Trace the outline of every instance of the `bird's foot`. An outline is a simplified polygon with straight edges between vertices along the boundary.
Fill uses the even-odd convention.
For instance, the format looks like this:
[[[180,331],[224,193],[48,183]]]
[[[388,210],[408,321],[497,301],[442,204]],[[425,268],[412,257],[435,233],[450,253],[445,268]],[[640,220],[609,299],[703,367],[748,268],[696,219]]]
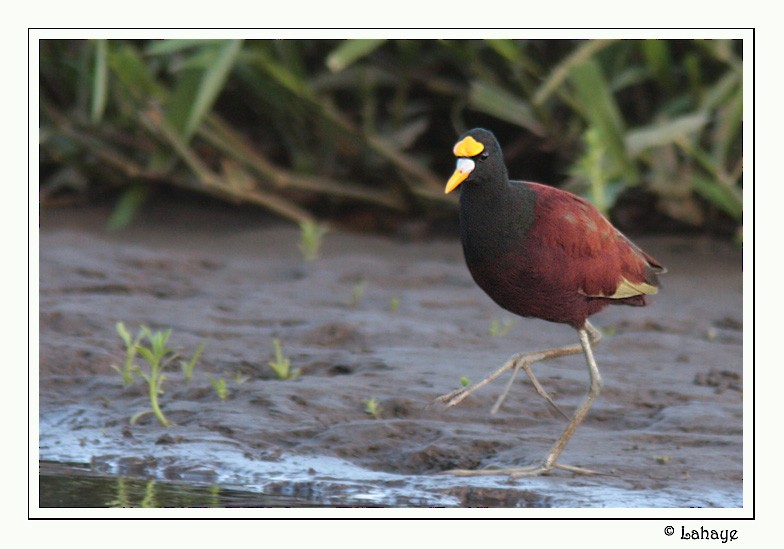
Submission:
[[[589,475],[608,475],[604,473],[590,469],[557,463],[549,465],[545,462],[541,463],[542,464],[519,467],[496,469],[491,468],[470,470],[468,469],[457,469],[444,471],[443,474],[450,474],[463,477],[472,476],[508,476],[512,478],[532,477],[546,475],[550,474],[555,469],[562,469],[576,474]]]
[[[522,355],[514,355],[503,365],[495,371],[480,381],[469,386],[460,388],[436,398],[433,402],[437,404],[442,404],[447,408],[455,406],[461,402],[470,395],[491,382],[508,370],[514,368],[517,360],[524,356]]]
[[[435,404],[441,404],[447,408],[452,407],[458,404],[472,393],[471,387],[464,387],[438,397],[432,402]]]
[[[502,366],[480,381],[467,387],[462,387],[451,392],[438,397],[432,403],[441,404],[447,408],[455,406],[477,390],[490,383],[508,370],[513,370],[504,390],[491,410],[491,414],[496,415],[509,392],[516,377],[521,369],[527,374],[537,392],[552,408],[569,421],[569,416],[558,406],[539,382],[530,367],[533,362],[547,358],[549,353],[562,352],[561,348],[554,350],[513,355]],[[567,348],[570,353],[575,349]]]

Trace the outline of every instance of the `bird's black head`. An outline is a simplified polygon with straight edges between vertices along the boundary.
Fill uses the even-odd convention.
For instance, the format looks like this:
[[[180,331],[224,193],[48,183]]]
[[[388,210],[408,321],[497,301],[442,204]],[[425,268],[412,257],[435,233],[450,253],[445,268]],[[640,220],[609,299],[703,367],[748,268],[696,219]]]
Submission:
[[[445,193],[449,193],[465,181],[485,177],[489,177],[495,180],[505,181],[507,177],[506,170],[500,145],[492,132],[481,128],[475,128],[462,135],[453,149],[454,155],[458,158],[456,170],[450,178],[445,189]]]

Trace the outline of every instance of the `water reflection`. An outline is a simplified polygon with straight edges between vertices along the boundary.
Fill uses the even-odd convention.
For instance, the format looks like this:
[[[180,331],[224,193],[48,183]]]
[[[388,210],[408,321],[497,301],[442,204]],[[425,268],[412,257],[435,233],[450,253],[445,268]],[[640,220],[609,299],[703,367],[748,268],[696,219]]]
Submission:
[[[193,485],[149,479],[137,479],[125,477],[107,477],[95,475],[89,468],[81,465],[70,465],[41,462],[39,476],[39,508],[46,508],[202,508],[259,507],[312,507],[313,503],[293,498],[274,496],[225,488],[218,485]]]

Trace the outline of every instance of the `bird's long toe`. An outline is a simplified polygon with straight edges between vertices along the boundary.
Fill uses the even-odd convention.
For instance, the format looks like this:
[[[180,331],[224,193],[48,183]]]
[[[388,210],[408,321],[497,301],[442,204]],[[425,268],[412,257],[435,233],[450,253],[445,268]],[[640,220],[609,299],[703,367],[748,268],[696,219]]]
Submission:
[[[547,475],[552,473],[554,469],[561,469],[576,474],[591,476],[596,475],[607,475],[609,474],[586,468],[557,463],[552,465],[542,464],[528,466],[498,469],[489,468],[472,470],[466,469],[457,469],[444,471],[442,474],[448,474],[461,477],[482,476],[507,476],[511,478],[521,478],[541,476]]]
[[[436,404],[440,404],[447,408],[452,407],[458,404],[467,397],[471,393],[464,387],[440,396],[432,401]]]

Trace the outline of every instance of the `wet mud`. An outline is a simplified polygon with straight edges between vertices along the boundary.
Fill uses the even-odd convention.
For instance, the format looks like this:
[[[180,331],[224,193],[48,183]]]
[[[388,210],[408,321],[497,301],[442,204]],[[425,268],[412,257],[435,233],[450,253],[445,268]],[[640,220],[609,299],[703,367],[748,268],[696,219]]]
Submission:
[[[503,377],[450,410],[431,403],[436,397],[460,387],[461,377],[477,382],[515,353],[578,342],[574,329],[533,319],[517,319],[497,307],[471,282],[457,238],[416,239],[329,232],[316,262],[303,262],[297,229],[218,208],[181,208],[174,204],[148,214],[135,227],[113,235],[102,231],[108,210],[100,207],[65,208],[42,212],[40,239],[39,459],[84,464],[103,474],[231,486],[317,505],[529,507],[743,507],[743,325],[740,251],[729,242],[668,237],[634,239],[670,269],[647,308],[611,307],[591,319],[606,335],[595,350],[605,389],[564,452],[561,461],[607,473],[600,476],[576,476],[563,470],[533,479],[497,477],[458,478],[442,473],[448,469],[521,466],[541,460],[566,424],[520,375],[499,413],[489,414],[507,379]],[[189,384],[176,364],[171,365],[160,403],[173,425],[164,429],[150,413],[131,426],[129,418],[150,407],[146,386],[139,380],[126,387],[112,365],[122,365],[125,351],[114,327],[119,320],[134,332],[139,325],[172,330],[170,343],[188,357],[203,340],[207,345]],[[537,377],[561,408],[571,413],[586,393],[587,372],[581,355],[536,364]],[[276,338],[299,377],[281,382],[269,367]],[[223,401],[209,380],[225,379],[228,392]],[[376,417],[367,412],[368,400],[377,401]],[[490,335],[493,322],[508,333]]]

